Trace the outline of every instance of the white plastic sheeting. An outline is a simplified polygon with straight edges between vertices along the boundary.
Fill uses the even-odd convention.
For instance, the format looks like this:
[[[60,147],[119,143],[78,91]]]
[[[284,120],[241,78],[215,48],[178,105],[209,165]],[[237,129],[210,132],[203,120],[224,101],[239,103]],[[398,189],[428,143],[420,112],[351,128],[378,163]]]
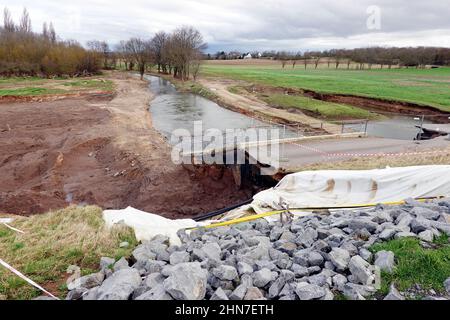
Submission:
[[[292,208],[340,207],[401,201],[409,198],[444,197],[450,197],[450,166],[446,165],[439,166],[419,166],[399,168],[392,168],[369,170],[346,170],[308,171],[291,174],[284,177],[276,187],[262,192],[256,195],[251,206],[258,214],[272,210],[280,210],[285,209],[287,205]]]
[[[135,209],[131,207],[129,207],[123,210],[107,210],[103,211],[103,217],[106,223],[106,226],[110,228],[118,224],[123,224],[135,230],[136,239],[139,241],[151,240],[155,235],[164,235],[170,237],[170,243],[174,245],[180,245],[181,241],[177,235],[177,231],[181,229],[189,228],[206,225],[206,223],[200,223],[190,219],[173,220],[162,217],[158,215],[152,214]]]

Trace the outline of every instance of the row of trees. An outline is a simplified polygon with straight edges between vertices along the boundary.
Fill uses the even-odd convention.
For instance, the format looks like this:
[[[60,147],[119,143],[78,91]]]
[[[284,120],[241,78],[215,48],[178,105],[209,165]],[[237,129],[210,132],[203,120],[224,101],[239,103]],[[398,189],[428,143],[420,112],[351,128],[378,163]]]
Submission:
[[[392,47],[370,47],[368,48],[346,49],[337,49],[325,51],[307,51],[303,53],[296,53],[278,52],[273,55],[274,59],[280,60],[283,66],[290,60],[294,65],[299,62],[303,62],[305,66],[312,63],[316,69],[320,63],[325,63],[330,67],[338,68],[344,64],[349,70],[353,62],[356,64],[358,69],[372,68],[373,65],[378,65],[382,68],[386,67],[391,68],[394,66],[424,68],[427,66],[441,66],[450,65],[450,48],[430,47],[406,47],[402,48]]]
[[[414,47],[400,48],[392,47],[388,48],[384,47],[372,47],[368,48],[361,48],[348,50],[344,49],[336,49],[324,51],[291,52],[283,51],[265,51],[261,53],[255,52],[252,54],[253,58],[260,58],[279,60],[283,68],[289,63],[294,67],[299,64],[306,66],[311,65],[316,68],[321,64],[327,64],[329,68],[338,68],[343,65],[350,69],[352,63],[356,63],[359,69],[370,68],[374,65],[391,68],[394,66],[423,68],[427,66],[433,65],[437,66],[450,65],[450,48],[428,47]],[[227,60],[232,59],[241,59],[246,55],[235,51],[227,53],[222,51],[208,57],[208,58],[213,59]]]
[[[92,74],[98,72],[100,66],[96,54],[83,48],[77,41],[65,41],[59,40],[52,23],[43,25],[43,29],[41,33],[33,33],[31,20],[25,8],[18,24],[14,22],[9,10],[5,7],[4,11],[3,25],[0,29],[0,76],[44,76],[48,77],[57,76],[73,76],[85,74]]]
[[[132,38],[126,41],[122,41],[112,50],[106,41],[89,41],[86,49],[75,41],[63,41],[58,38],[52,23],[43,25],[42,33],[33,32],[31,20],[25,8],[19,23],[17,25],[12,18],[9,10],[5,7],[3,25],[0,29],[0,76],[72,76],[92,74],[96,73],[101,69],[115,69],[120,65],[124,64],[127,70],[138,70],[142,78],[146,71],[156,64],[160,73],[171,74],[175,77],[184,80],[197,77],[203,57],[202,51],[207,48],[202,36],[196,29],[187,26],[178,28],[173,33],[159,32],[152,39]]]
[[[127,41],[121,41],[117,47],[115,53],[119,60],[124,62],[126,69],[131,70],[137,67],[142,77],[147,69],[156,64],[159,73],[172,74],[176,78],[187,80],[191,76],[195,79],[199,72],[201,60],[203,59],[203,50],[206,49],[206,45],[200,32],[192,27],[185,26],[177,29],[171,33],[167,33],[163,31],[157,33],[152,39],[146,40],[139,38],[133,38]]]

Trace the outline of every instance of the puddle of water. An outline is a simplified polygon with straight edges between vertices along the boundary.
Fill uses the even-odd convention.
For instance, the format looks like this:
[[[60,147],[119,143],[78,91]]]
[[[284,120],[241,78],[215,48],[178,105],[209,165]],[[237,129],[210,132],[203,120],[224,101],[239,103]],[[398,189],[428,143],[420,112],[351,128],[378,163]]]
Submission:
[[[399,116],[383,121],[372,121],[368,123],[367,130],[368,135],[370,136],[393,139],[406,140],[413,140],[418,134],[420,130],[416,126],[421,126],[421,119],[418,121],[416,117],[410,116]],[[350,125],[347,127],[356,130],[360,129],[361,125]],[[432,124],[433,122],[426,120],[425,119],[424,124]],[[364,131],[364,128],[361,130]]]

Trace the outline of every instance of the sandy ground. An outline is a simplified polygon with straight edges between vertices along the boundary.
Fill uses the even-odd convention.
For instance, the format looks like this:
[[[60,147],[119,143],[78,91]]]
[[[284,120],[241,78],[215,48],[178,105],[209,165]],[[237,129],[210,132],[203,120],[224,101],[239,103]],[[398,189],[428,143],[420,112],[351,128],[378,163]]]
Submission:
[[[116,83],[117,93],[113,99],[86,97],[70,98],[56,101],[0,103],[0,212],[26,215],[40,213],[74,204],[96,204],[104,208],[119,209],[129,206],[170,217],[192,216],[222,208],[248,199],[252,195],[246,190],[236,190],[231,173],[217,168],[207,168],[193,173],[173,164],[170,158],[170,147],[152,126],[148,106],[152,97],[146,83],[121,73],[113,73],[108,76]]]

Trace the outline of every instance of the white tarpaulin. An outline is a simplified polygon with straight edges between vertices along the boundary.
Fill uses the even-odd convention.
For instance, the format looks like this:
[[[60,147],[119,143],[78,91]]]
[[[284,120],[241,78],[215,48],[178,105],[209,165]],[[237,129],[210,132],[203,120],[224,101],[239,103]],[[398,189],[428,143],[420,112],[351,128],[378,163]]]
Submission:
[[[123,210],[107,210],[103,211],[103,217],[106,223],[107,227],[111,228],[113,226],[117,224],[123,224],[134,229],[137,241],[141,241],[150,240],[157,235],[164,235],[170,237],[170,244],[177,245],[181,244],[180,240],[177,235],[177,231],[181,229],[189,228],[206,225],[206,223],[202,223],[189,219],[172,220],[163,217],[138,210],[131,207],[129,207]]]
[[[280,210],[285,209],[287,205],[291,208],[338,207],[400,201],[410,198],[445,197],[450,197],[450,166],[445,165],[437,166],[422,166],[368,170],[344,170],[308,171],[291,174],[284,177],[276,187],[257,194],[252,204],[252,208],[259,214],[271,210]]]

